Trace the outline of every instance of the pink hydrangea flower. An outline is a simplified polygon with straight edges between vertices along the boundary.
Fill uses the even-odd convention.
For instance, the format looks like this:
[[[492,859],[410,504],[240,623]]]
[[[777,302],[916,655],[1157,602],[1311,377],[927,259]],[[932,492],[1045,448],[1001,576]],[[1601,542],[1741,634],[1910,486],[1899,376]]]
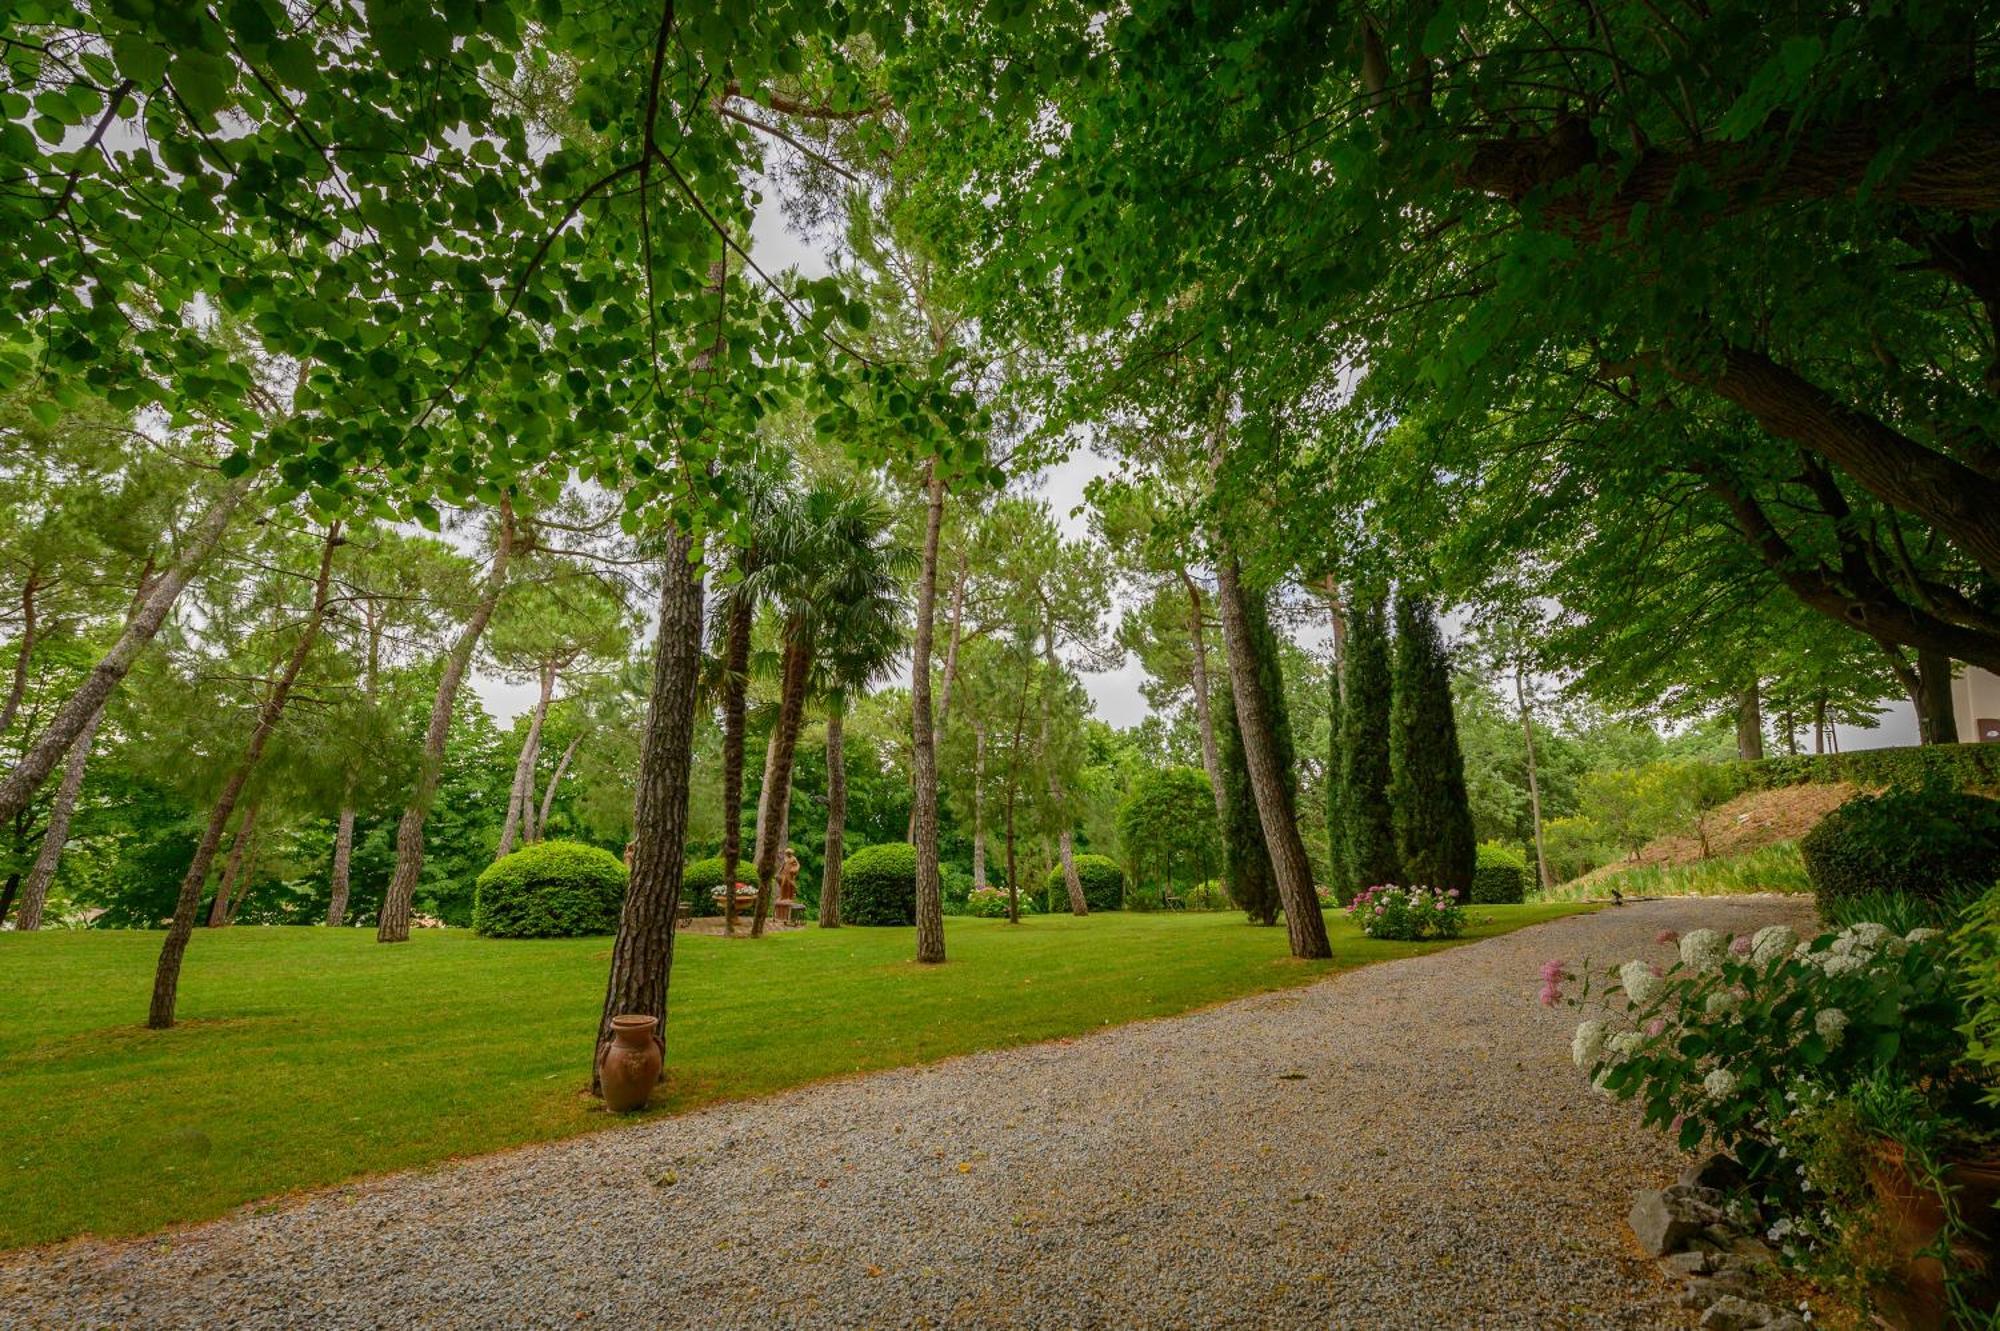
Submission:
[[[1665,1032],[1667,1022],[1664,1017],[1656,1017],[1645,1023],[1644,1032],[1648,1037],[1657,1037]]]
[[[1740,957],[1749,955],[1753,947],[1753,938],[1747,935],[1733,938],[1730,948],[1732,954]]]
[[[1680,937],[1677,931],[1670,929],[1662,929],[1656,934],[1655,943],[1663,945],[1674,945],[1678,943]]]

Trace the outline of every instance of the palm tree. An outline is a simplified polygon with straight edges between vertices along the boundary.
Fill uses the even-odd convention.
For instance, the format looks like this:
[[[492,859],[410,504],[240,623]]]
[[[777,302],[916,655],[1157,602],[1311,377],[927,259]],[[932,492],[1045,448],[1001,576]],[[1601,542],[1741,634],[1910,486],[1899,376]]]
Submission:
[[[901,581],[914,571],[914,557],[896,541],[894,515],[877,489],[866,479],[851,477],[815,484],[772,525],[762,564],[743,581],[751,594],[767,597],[780,611],[782,654],[779,713],[762,797],[755,864],[760,884],[751,936],[761,936],[783,843],[794,753],[817,661],[835,662],[839,653],[899,631],[905,604]]]

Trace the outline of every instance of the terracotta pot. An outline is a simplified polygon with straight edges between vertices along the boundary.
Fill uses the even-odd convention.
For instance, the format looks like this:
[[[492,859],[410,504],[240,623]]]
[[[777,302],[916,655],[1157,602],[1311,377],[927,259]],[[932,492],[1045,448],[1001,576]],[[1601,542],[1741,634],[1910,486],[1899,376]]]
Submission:
[[[644,1108],[659,1079],[662,1068],[662,1049],[656,1038],[657,1019],[649,1015],[624,1014],[611,1018],[612,1039],[601,1056],[598,1071],[600,1088],[606,1107],[613,1112],[624,1113]]]
[[[1942,1263],[1934,1256],[1921,1254],[1935,1243],[1946,1221],[1942,1201],[1926,1181],[1913,1176],[1901,1144],[1882,1140],[1868,1156],[1866,1170],[1901,1262],[1904,1288],[1888,1310],[1894,1323],[1913,1331],[1927,1331],[1948,1326],[1949,1308]],[[2000,1158],[1946,1160],[1945,1175],[1962,1222],[1972,1231],[1953,1240],[1952,1253],[1970,1297],[1989,1306],[1996,1292],[1995,1240],[2000,1237],[2000,1218],[1993,1209],[2000,1204]]]

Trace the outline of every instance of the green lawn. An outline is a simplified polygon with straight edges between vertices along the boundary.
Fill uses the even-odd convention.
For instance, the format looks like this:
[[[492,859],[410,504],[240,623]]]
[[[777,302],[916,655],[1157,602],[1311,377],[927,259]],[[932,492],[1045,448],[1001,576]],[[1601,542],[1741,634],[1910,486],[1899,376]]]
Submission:
[[[297,1188],[603,1128],[615,1122],[583,1094],[590,1033],[602,998],[609,939],[491,942],[459,930],[419,931],[407,946],[379,946],[365,930],[242,927],[196,934],[181,982],[179,1028],[151,1033],[142,1026],[160,934],[143,932],[0,933],[0,1249],[91,1233],[135,1234]],[[1437,947],[1370,942],[1333,915],[1334,961],[1300,964],[1287,957],[1284,930],[1249,928],[1237,914],[1037,917],[1018,927],[972,919],[949,920],[950,965],[915,967],[910,929],[806,930],[754,944],[684,936],[674,972],[667,1083],[646,1118],[825,1078],[1062,1036],[1306,982],[1332,971]],[[1576,906],[1475,907],[1471,939],[1572,913]]]

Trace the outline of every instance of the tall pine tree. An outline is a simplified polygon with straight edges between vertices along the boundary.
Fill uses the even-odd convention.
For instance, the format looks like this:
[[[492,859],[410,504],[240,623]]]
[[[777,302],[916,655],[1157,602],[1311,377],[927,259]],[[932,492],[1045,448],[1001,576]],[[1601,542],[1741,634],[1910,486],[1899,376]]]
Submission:
[[[1392,776],[1391,793],[1397,853],[1409,883],[1459,891],[1461,900],[1468,900],[1476,862],[1476,838],[1466,790],[1463,760],[1456,733],[1449,666],[1433,608],[1420,597],[1405,592],[1398,595],[1395,610],[1397,632],[1391,742]]]
[[[1217,726],[1226,813],[1223,832],[1229,890],[1234,900],[1255,924],[1274,925],[1282,905],[1275,869],[1265,840],[1238,725],[1232,690],[1221,690]],[[1258,683],[1271,714],[1281,776],[1296,799],[1295,746],[1286,706],[1277,642],[1269,624],[1267,596],[1254,592],[1248,602],[1251,637],[1256,649]]]
[[[1347,897],[1369,886],[1397,882],[1400,872],[1390,800],[1391,769],[1390,742],[1393,684],[1384,600],[1379,594],[1357,600],[1349,627],[1342,717],[1341,786]]]
[[[1347,886],[1347,834],[1343,772],[1344,737],[1343,662],[1336,658],[1328,674],[1329,694],[1329,750],[1325,784],[1325,796],[1329,870],[1334,888],[1344,899],[1350,895]]]

